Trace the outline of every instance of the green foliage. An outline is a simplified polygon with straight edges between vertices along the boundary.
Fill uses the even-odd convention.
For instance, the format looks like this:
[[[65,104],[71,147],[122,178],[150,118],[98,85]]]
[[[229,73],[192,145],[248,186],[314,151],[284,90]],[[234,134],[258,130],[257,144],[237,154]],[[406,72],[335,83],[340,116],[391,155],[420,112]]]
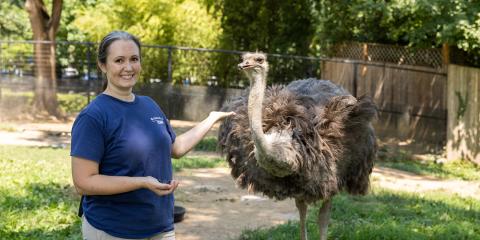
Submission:
[[[222,25],[223,33],[220,44],[221,48],[245,51],[260,51],[269,53],[273,53],[297,55],[311,55],[311,45],[315,32],[315,28],[311,1],[306,0],[298,1],[289,0],[283,1],[268,0],[250,1],[246,1],[226,0],[216,4],[217,11],[222,13]],[[285,83],[294,79],[304,77],[305,73],[309,72],[310,64],[295,62],[295,60],[282,58],[269,58],[270,64],[269,81],[279,83]],[[228,81],[232,81],[230,77],[238,71],[230,66],[238,64],[238,58],[232,58],[228,56],[224,56],[215,62],[215,66],[216,75],[219,76],[221,86],[228,86]],[[242,85],[248,85],[246,81],[242,81]]]
[[[80,41],[85,41],[89,40],[86,33],[82,31],[74,24],[73,24],[76,19],[76,15],[77,11],[93,4],[97,0],[71,0],[67,1],[63,1],[63,5],[60,25],[57,34],[57,40]],[[50,4],[46,5],[50,7]],[[57,47],[57,51],[59,50]]]
[[[480,204],[476,199],[452,196],[439,192],[430,193],[421,195],[380,189],[374,189],[373,193],[363,197],[350,196],[345,194],[338,195],[334,198],[332,214],[329,229],[329,239],[393,239],[414,239],[418,240],[427,239],[480,239]],[[239,239],[246,240],[250,239],[254,240],[269,239],[283,240],[299,239],[299,227],[297,222],[291,222],[268,229],[262,229],[245,231]],[[308,211],[307,223],[309,238],[318,239],[318,231],[316,222],[319,204]]]
[[[423,0],[416,1],[410,0],[396,0],[392,1],[376,0],[337,1],[331,0],[319,0],[316,6],[315,14],[318,20],[317,31],[317,38],[315,42],[325,48],[332,44],[341,42],[354,41],[397,44],[423,48],[438,47],[445,43],[455,46],[470,53],[479,53],[480,47],[480,4],[473,0],[439,0],[435,1]]]
[[[30,28],[30,24],[27,13],[23,7],[23,4],[19,1],[10,0],[0,1],[0,39],[5,40],[20,40],[31,39],[32,33]]]
[[[69,114],[76,113],[80,112],[88,103],[88,97],[83,94],[68,94],[60,93],[62,94],[58,94],[58,98],[60,109],[64,112]],[[96,96],[91,96],[90,101],[92,101],[95,97]]]
[[[274,1],[270,0],[250,1],[241,1],[227,0],[222,3],[221,9],[223,14],[222,19],[222,26],[224,33],[222,40],[222,46],[228,49],[251,51],[259,50],[271,53],[276,53],[302,55],[306,55],[310,52],[309,45],[314,33],[313,17],[311,13],[311,3],[305,0],[299,1],[287,0],[289,1]]]
[[[167,45],[172,45],[202,48],[215,48],[222,32],[220,26],[220,19],[199,1],[189,0],[179,1],[159,0],[108,0],[80,8],[76,12],[76,18],[73,24],[92,41],[98,42],[109,32],[116,29],[125,30],[139,37],[144,44]],[[187,78],[194,79],[198,82],[203,83],[207,81],[211,71],[207,68],[198,68],[199,64],[208,61],[203,55],[191,54],[182,55],[174,53],[175,66],[180,66],[173,71],[173,82],[178,83]],[[142,78],[148,82],[149,79],[158,79],[167,80],[167,65],[168,53],[166,49],[151,48],[145,47],[143,53],[142,65],[143,71]]]
[[[108,33],[113,30],[118,29],[127,31],[137,36],[146,44],[191,46],[193,47],[210,48],[215,47],[220,33],[219,20],[215,15],[211,14],[206,7],[197,1],[189,0],[180,1],[156,0],[129,0],[125,1],[115,0],[109,0],[107,1],[102,1],[92,5],[83,7],[76,10],[76,18],[73,24],[84,33],[87,34],[89,40],[98,42]]]

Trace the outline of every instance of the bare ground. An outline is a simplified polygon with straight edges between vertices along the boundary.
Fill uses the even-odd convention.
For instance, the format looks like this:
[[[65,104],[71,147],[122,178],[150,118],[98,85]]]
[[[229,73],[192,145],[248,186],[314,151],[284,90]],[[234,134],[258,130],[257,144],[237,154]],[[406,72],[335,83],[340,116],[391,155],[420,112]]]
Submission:
[[[182,240],[219,239],[233,239],[239,235],[242,230],[263,227],[268,227],[283,223],[290,220],[298,220],[298,215],[293,200],[277,201],[265,198],[260,195],[253,195],[244,190],[237,188],[232,179],[227,168],[215,168],[213,169],[188,169],[175,173],[175,177],[182,183],[175,193],[176,199],[176,204],[185,207],[187,212],[183,221],[176,224],[177,239]],[[442,180],[427,176],[423,176],[388,168],[376,167],[372,175],[373,187],[377,187],[419,193],[429,191],[443,191],[463,197],[472,197],[480,200],[480,181]],[[49,146],[67,148],[70,141],[70,131],[72,122],[64,123],[53,122],[47,123],[10,123],[0,122],[0,144],[40,146]],[[192,127],[194,122],[170,121],[178,134],[184,132]],[[215,136],[218,125],[208,135]],[[214,153],[210,156],[219,156]]]

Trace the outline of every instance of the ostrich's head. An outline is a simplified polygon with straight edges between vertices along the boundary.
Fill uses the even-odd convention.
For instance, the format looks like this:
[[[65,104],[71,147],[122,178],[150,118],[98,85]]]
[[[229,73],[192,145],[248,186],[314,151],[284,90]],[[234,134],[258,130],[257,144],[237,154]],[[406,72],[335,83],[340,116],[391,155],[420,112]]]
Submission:
[[[243,70],[252,83],[255,79],[259,79],[256,77],[261,77],[261,79],[265,80],[267,75],[268,69],[268,64],[267,60],[266,55],[262,53],[257,52],[255,53],[246,53],[242,55],[242,62],[238,64],[238,69]]]

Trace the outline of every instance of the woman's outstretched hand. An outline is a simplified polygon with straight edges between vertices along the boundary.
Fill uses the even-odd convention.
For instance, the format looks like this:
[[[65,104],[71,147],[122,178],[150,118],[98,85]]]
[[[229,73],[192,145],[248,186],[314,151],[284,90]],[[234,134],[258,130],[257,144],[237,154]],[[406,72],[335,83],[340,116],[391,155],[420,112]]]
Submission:
[[[179,183],[178,181],[174,180],[173,180],[168,183],[163,183],[159,182],[156,178],[149,176],[148,176],[144,178],[144,187],[152,191],[158,195],[160,196],[167,195],[171,193],[178,187]]]
[[[215,121],[215,122],[230,116],[235,115],[235,112],[224,112],[216,111],[212,111],[211,113],[210,111],[209,117],[213,118]]]

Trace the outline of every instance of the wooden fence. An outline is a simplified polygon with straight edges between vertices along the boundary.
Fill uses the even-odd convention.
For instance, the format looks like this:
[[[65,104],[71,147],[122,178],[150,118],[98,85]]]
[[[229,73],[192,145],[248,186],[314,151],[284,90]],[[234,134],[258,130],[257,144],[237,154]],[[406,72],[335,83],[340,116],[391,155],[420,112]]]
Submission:
[[[356,96],[368,95],[373,98],[379,109],[379,116],[375,124],[377,134],[382,138],[392,137],[416,147],[416,151],[428,152],[441,150],[446,143],[447,97],[447,75],[444,69],[436,69],[421,67],[406,66],[384,63],[375,63],[363,61],[325,60],[322,67],[322,78],[331,80],[343,86]]]
[[[480,127],[480,69],[476,68],[472,68],[455,65],[449,65],[448,72],[448,118],[447,151],[447,158],[450,160],[462,158],[467,159],[480,165],[480,147],[479,145],[480,135],[479,131]]]

